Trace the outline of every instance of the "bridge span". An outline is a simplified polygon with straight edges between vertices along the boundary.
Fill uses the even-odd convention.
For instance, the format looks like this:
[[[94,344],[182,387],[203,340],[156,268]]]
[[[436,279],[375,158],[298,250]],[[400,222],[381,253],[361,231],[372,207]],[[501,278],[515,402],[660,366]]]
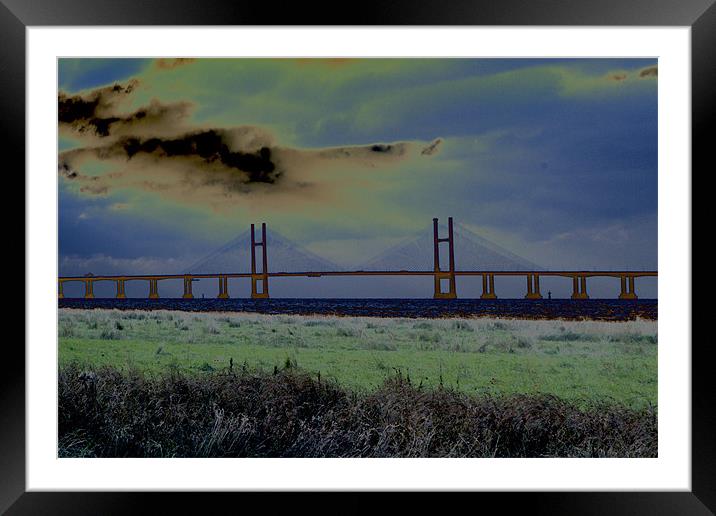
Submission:
[[[455,270],[453,219],[448,217],[448,236],[440,239],[437,218],[433,219],[434,270],[399,270],[309,271],[282,271],[270,272],[268,268],[268,252],[266,242],[266,224],[262,223],[260,243],[255,239],[255,225],[251,224],[251,272],[224,272],[192,274],[67,276],[58,278],[58,298],[64,298],[64,283],[81,282],[85,288],[84,299],[94,299],[94,282],[116,282],[116,298],[125,298],[125,282],[130,281],[147,281],[149,287],[148,296],[151,300],[159,298],[159,281],[183,280],[183,299],[193,299],[192,285],[194,281],[202,279],[218,279],[218,298],[229,298],[228,278],[249,278],[251,282],[251,298],[269,298],[269,278],[296,277],[377,276],[432,276],[434,280],[434,299],[457,299],[456,277],[461,276],[482,276],[482,290],[481,299],[496,299],[495,276],[520,276],[526,279],[526,299],[541,299],[540,277],[554,276],[572,279],[572,299],[588,299],[587,278],[600,277],[620,278],[619,299],[636,299],[635,279],[641,277],[657,277],[657,271],[590,271],[586,270],[538,271],[523,271]],[[448,245],[448,267],[443,269],[440,263],[440,246],[443,242]],[[257,268],[256,250],[261,247],[261,270]]]

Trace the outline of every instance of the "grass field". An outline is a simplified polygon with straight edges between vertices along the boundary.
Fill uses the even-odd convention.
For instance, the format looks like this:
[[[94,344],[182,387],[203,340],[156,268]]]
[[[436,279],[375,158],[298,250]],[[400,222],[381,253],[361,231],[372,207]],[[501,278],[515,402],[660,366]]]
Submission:
[[[551,394],[579,405],[596,401],[612,402],[636,409],[657,405],[657,321],[602,322],[598,321],[539,321],[488,319],[401,319],[281,316],[236,313],[232,314],[61,309],[59,313],[59,366],[74,364],[90,368],[110,366],[123,370],[134,369],[151,375],[172,371],[193,375],[241,369],[273,371],[297,368],[335,381],[340,385],[358,392],[371,392],[399,372],[417,386],[430,389],[442,385],[469,394]]]

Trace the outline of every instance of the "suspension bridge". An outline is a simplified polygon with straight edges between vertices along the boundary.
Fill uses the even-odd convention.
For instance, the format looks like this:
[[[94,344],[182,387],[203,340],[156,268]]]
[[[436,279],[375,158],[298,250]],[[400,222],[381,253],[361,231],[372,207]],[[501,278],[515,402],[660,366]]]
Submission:
[[[218,284],[217,298],[229,298],[228,280],[233,277],[250,279],[252,299],[269,299],[269,279],[304,277],[308,278],[378,276],[390,277],[413,276],[430,276],[434,279],[433,298],[438,299],[457,299],[457,277],[478,276],[482,278],[482,299],[496,299],[495,278],[501,276],[524,277],[526,285],[525,299],[542,299],[540,277],[562,277],[572,282],[572,299],[588,299],[587,278],[606,277],[619,279],[619,299],[637,299],[635,283],[637,277],[657,277],[657,271],[629,271],[545,270],[501,248],[496,249],[486,241],[471,244],[487,261],[480,262],[489,265],[478,269],[456,268],[455,237],[453,218],[449,216],[446,233],[441,234],[437,218],[433,219],[432,246],[432,266],[420,268],[429,254],[422,249],[427,246],[424,238],[393,250],[392,256],[397,255],[404,264],[410,263],[419,268],[382,269],[387,260],[375,259],[359,270],[340,270],[329,262],[302,249],[283,246],[280,251],[300,258],[293,263],[321,267],[317,270],[273,271],[269,270],[269,253],[266,224],[262,222],[259,236],[253,223],[250,227],[250,240],[247,251],[250,256],[250,272],[225,272],[218,270],[206,270],[210,265],[228,267],[226,261],[216,260],[217,256],[230,256],[230,251],[236,248],[240,240],[233,241],[181,274],[112,275],[62,276],[58,277],[58,298],[64,298],[64,284],[77,281],[84,285],[84,299],[93,299],[95,282],[114,282],[116,286],[116,298],[126,298],[125,286],[126,282],[148,282],[148,298],[159,299],[159,282],[183,281],[183,299],[193,299],[193,282],[202,279],[216,279]],[[507,269],[489,266],[494,264],[508,265]]]

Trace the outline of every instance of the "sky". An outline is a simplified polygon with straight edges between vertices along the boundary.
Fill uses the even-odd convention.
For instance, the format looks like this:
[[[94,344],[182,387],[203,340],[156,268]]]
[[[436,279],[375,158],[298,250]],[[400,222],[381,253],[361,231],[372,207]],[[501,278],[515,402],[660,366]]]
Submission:
[[[657,60],[650,59],[59,59],[58,93],[59,275],[177,273],[246,230],[251,223],[266,222],[270,230],[347,269],[355,268],[401,242],[431,230],[432,217],[451,217],[472,231],[546,269],[657,269]]]

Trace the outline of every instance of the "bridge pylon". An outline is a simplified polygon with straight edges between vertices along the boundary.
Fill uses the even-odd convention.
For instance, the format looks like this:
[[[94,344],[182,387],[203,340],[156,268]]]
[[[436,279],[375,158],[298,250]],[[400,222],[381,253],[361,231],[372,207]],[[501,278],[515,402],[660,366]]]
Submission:
[[[84,298],[87,299],[92,299],[94,298],[93,287],[93,280],[86,280],[84,281],[85,285],[85,293]]]
[[[634,276],[632,275],[628,277],[624,275],[620,276],[621,286],[621,291],[618,299],[637,299],[637,296],[635,292],[635,283]]]
[[[225,275],[219,275],[219,293],[217,297],[219,299],[229,299],[228,286],[228,277]]]
[[[159,298],[158,289],[158,280],[155,278],[150,278],[149,281],[149,299],[157,299]]]
[[[117,279],[116,282],[116,298],[118,299],[122,299],[126,298],[125,287],[125,280],[123,279]]]
[[[494,278],[494,274],[486,273],[482,273],[482,292],[481,299],[497,299],[495,292]]]
[[[261,242],[256,242],[255,235],[255,226],[251,223],[251,296],[253,299],[262,298],[269,298],[268,279],[267,249],[266,228],[266,224],[262,222],[262,238]],[[262,271],[257,274],[256,265],[256,247],[262,247]],[[261,287],[259,290],[259,283]]]
[[[532,273],[526,275],[527,279],[527,294],[525,295],[525,299],[542,299],[542,296],[540,290],[539,274]]]
[[[434,242],[434,299],[457,299],[456,288],[455,273],[454,250],[453,217],[448,217],[448,238],[439,238],[438,222],[438,218],[433,218]],[[441,270],[440,265],[440,252],[439,245],[444,242],[448,242],[449,258],[449,270],[445,271]],[[448,284],[448,291],[443,293],[442,286],[443,280],[447,280]]]
[[[184,289],[183,296],[181,296],[185,299],[193,299],[194,295],[193,297],[192,284],[193,280],[192,276],[188,275],[184,275]]]
[[[573,291],[571,299],[590,299],[587,292],[586,279],[586,275],[573,275]]]

